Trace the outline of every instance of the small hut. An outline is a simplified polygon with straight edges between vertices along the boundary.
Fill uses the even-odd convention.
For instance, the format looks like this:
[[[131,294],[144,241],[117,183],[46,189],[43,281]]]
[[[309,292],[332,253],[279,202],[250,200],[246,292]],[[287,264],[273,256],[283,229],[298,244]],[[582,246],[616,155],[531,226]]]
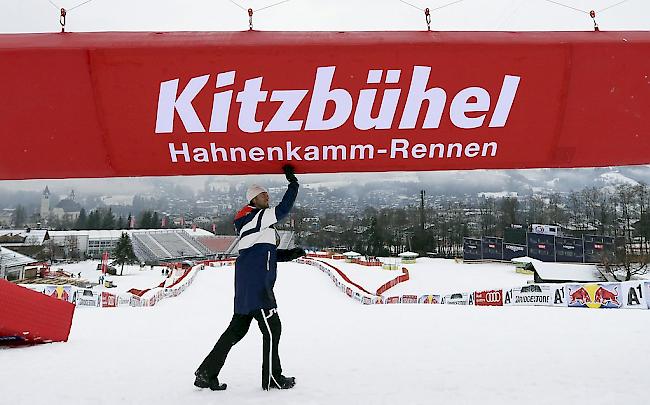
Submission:
[[[401,263],[404,264],[412,264],[416,263],[416,260],[419,255],[418,254],[413,252],[408,251],[406,252],[401,253],[398,255],[401,259]]]
[[[399,258],[395,257],[389,257],[384,260],[382,265],[382,269],[387,270],[396,270],[400,269],[398,264]]]
[[[355,259],[359,259],[361,256],[362,255],[358,253],[353,251],[351,251],[343,253],[343,256],[345,256],[345,261],[349,263],[352,263]]]

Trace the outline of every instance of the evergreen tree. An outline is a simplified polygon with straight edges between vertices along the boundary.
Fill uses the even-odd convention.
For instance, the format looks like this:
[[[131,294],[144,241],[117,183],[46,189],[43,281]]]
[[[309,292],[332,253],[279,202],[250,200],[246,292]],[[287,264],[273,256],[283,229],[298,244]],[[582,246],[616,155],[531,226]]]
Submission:
[[[126,228],[126,224],[123,216],[120,215],[117,221],[116,228],[117,229],[121,230]]]
[[[16,206],[13,214],[13,218],[14,226],[16,227],[20,227],[24,225],[26,220],[26,211],[24,206],[20,205]]]
[[[123,266],[126,264],[131,264],[138,263],[138,260],[133,250],[133,247],[130,238],[127,233],[124,232],[118,241],[113,253],[114,259],[115,257],[114,263],[121,265],[120,275],[123,275]]]
[[[151,224],[151,228],[154,229],[159,229],[161,226],[161,221],[159,215],[157,211],[155,211],[152,216]]]
[[[145,210],[142,214],[141,218],[139,222],[139,228],[142,229],[150,229],[152,226],[152,215],[151,211]]]
[[[81,208],[79,215],[74,225],[74,229],[79,230],[86,229],[87,223],[87,214],[85,208]]]
[[[101,229],[109,230],[115,228],[115,217],[113,213],[111,208],[107,209],[109,210],[104,210],[102,217],[101,225]]]
[[[100,229],[101,225],[101,218],[100,213],[96,210],[92,210],[88,216],[86,226],[87,224],[87,229],[92,230],[96,230]]]

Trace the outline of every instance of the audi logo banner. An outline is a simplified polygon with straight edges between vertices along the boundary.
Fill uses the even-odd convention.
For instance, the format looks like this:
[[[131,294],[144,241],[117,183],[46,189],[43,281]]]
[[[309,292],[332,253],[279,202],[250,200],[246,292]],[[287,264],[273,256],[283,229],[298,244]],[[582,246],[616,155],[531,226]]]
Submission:
[[[0,112],[3,137],[0,179],[278,173],[282,165],[290,161],[300,173],[411,171],[629,165],[650,163],[650,83],[650,32],[245,32],[139,32],[0,34],[0,86],[3,100]]]
[[[474,293],[474,301],[475,305],[480,306],[503,306],[503,290],[488,290],[486,291],[478,291]]]

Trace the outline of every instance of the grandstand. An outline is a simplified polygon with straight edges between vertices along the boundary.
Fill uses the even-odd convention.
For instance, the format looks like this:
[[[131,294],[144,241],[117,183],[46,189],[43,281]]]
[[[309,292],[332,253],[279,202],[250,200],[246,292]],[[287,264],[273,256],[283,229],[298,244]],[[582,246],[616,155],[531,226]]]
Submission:
[[[230,256],[237,253],[237,243],[238,239],[237,236],[225,235],[216,235],[212,236],[199,236],[195,239],[213,253],[221,257],[225,257]]]
[[[215,256],[211,251],[183,230],[159,230],[161,231],[132,232],[132,241],[135,253],[139,260],[148,263],[170,261],[185,259],[202,259]]]
[[[213,253],[219,257],[230,257],[237,256],[238,252],[238,236],[222,235],[213,235],[211,236],[197,236],[195,239]],[[295,247],[295,235],[293,231],[277,231],[281,241],[278,246],[279,249],[289,249]]]

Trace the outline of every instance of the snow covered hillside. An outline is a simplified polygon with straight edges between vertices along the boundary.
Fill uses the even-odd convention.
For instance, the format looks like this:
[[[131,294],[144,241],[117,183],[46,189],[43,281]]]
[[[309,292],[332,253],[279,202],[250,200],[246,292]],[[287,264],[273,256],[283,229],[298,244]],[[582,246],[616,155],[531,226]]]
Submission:
[[[229,387],[224,393],[193,388],[193,373],[232,317],[233,267],[205,268],[182,295],[164,300],[153,307],[77,308],[69,342],[0,350],[1,403],[15,404],[69,403],[150,404],[455,404],[640,403],[647,399],[647,380],[650,356],[648,310],[598,310],[544,307],[486,307],[439,305],[361,305],[336,289],[326,275],[311,266],[294,263],[280,263],[276,292],[283,328],[281,357],[285,375],[297,377],[297,386],[293,390],[264,392],[260,389],[261,336],[254,322],[247,336],[232,351],[220,377]],[[453,262],[441,263],[427,275],[429,261],[423,261],[411,270],[412,279],[396,288],[400,293],[439,287],[438,291],[523,285],[528,278],[503,265],[454,266]],[[361,270],[349,277],[371,289],[396,273],[369,268],[365,277]]]

